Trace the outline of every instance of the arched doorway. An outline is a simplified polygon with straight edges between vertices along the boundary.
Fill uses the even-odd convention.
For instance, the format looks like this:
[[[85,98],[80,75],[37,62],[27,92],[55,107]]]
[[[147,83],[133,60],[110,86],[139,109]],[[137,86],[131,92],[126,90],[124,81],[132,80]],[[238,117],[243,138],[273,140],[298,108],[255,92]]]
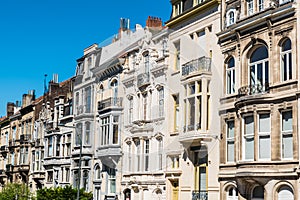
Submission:
[[[278,200],[294,200],[294,196],[293,191],[289,186],[282,186],[278,191]]]

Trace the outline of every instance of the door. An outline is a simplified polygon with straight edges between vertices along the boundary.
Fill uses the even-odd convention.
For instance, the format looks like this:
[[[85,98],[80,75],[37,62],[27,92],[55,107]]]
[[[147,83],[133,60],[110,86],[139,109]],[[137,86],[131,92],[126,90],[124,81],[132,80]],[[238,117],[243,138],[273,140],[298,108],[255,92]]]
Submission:
[[[179,192],[178,183],[178,182],[176,181],[172,183],[172,200],[178,200],[179,193],[178,195]]]

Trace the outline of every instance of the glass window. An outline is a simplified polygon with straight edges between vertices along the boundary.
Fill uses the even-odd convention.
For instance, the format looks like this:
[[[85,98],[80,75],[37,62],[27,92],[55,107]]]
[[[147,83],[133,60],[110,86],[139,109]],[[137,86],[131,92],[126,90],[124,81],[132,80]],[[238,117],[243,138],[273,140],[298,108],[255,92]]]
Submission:
[[[282,124],[281,122],[282,128],[282,158],[285,159],[292,159],[293,157],[293,128],[292,123],[293,125],[292,111],[290,110],[291,111],[286,111],[282,112]]]
[[[144,144],[145,154],[145,161],[144,165],[145,167],[145,171],[149,171],[149,140],[147,139],[148,140],[144,140]]]
[[[258,0],[258,7],[259,11],[265,10],[264,9],[264,0]]]
[[[90,122],[86,122],[85,127],[86,131],[85,129],[85,144],[89,145],[90,143],[91,129],[90,131],[91,127],[89,126],[91,126]]]
[[[270,159],[271,157],[271,144],[270,137],[271,127],[270,114],[259,114],[259,134],[258,132],[259,138],[259,159]]]
[[[247,0],[247,11],[248,15],[252,15],[254,13],[253,0]]]
[[[283,187],[282,185],[278,191],[278,200],[293,200],[295,199],[294,196],[293,190],[288,186],[284,185]]]
[[[245,116],[244,119],[244,158],[247,160],[253,160],[254,158],[254,117],[252,116]]]
[[[82,143],[81,142],[82,137],[81,139],[82,135],[82,124],[80,123],[76,125],[75,136],[75,145],[78,146]]]
[[[179,95],[173,95],[174,103],[174,130],[177,131],[179,130]]]
[[[234,130],[234,122],[232,119],[231,121],[227,121],[227,162],[233,162],[234,160],[234,156],[235,158],[234,153],[235,153],[234,148],[234,135],[235,137]]]
[[[162,170],[162,159],[163,155],[162,157],[163,149],[163,143],[162,138],[160,138],[156,141],[158,141],[158,169],[161,170]]]
[[[164,88],[160,88],[158,91],[159,101],[159,117],[163,117],[164,115]]]
[[[249,79],[250,85],[250,94],[260,93],[265,91],[268,89],[269,81],[268,51],[268,49],[264,46],[260,46],[253,52],[250,58],[249,69],[250,67],[250,75]]]
[[[113,129],[113,134],[112,138],[113,140],[113,144],[118,144],[119,142],[119,125],[118,127],[119,123],[119,116],[113,116],[113,125],[112,123]]]
[[[235,61],[233,57],[232,57],[228,60],[226,70],[226,80],[227,94],[231,94],[235,93]]]
[[[291,41],[290,39],[286,39],[282,45],[281,50],[281,77],[282,81],[292,80],[292,56]]]
[[[82,176],[83,180],[83,187],[85,191],[88,191],[88,186],[89,180],[88,182],[89,178],[89,171],[88,170],[84,170],[83,173],[83,178]]]
[[[100,123],[101,139],[101,145],[107,145],[109,144],[110,136],[109,138],[110,126],[110,116],[105,117],[101,118]]]
[[[252,199],[264,199],[264,190],[263,186],[256,186],[253,190],[252,195]]]
[[[132,123],[133,117],[133,98],[132,96],[129,100],[129,115],[128,120],[130,121],[128,121],[130,125]]]
[[[238,200],[238,192],[236,188],[234,187],[229,187],[229,189],[227,191],[227,200]]]
[[[230,10],[227,15],[227,25],[229,26],[235,23],[235,12],[232,10]]]
[[[53,139],[51,135],[48,139],[48,157],[54,156],[53,155]]]
[[[95,169],[95,179],[97,180],[101,179],[101,170],[99,165],[97,165]]]
[[[91,87],[89,87],[85,89],[85,109],[86,113],[90,113],[91,111]]]

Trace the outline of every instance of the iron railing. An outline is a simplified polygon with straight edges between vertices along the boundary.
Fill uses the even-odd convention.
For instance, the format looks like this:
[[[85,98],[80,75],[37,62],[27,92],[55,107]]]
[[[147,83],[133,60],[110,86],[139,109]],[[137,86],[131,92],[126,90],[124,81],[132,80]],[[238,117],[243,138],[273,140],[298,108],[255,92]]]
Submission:
[[[147,71],[147,73],[142,73],[137,76],[137,86],[140,87],[141,87],[150,83],[150,75]]]
[[[266,83],[263,85],[264,84],[259,84],[243,86],[244,87],[239,88],[238,92],[239,96],[251,95],[256,94],[265,93],[269,91],[269,85],[270,84]]]
[[[211,70],[211,58],[203,56],[197,59],[190,61],[182,66],[182,76],[186,76],[194,72],[210,72]]]
[[[199,190],[201,191],[197,190],[193,190],[195,191],[192,191],[192,200],[208,200],[208,192],[205,190]]]
[[[102,101],[99,101],[98,104],[98,111],[108,108],[113,107],[122,107],[122,98],[118,97],[120,98],[116,97],[111,97],[106,99]]]

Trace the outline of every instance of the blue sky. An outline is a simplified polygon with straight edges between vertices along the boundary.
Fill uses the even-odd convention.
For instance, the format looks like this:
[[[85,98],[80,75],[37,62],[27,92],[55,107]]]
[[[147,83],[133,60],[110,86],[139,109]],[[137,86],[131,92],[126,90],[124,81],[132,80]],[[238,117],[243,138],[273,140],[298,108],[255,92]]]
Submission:
[[[125,1],[117,0],[113,1],[93,0],[85,1],[79,0],[10,0],[1,2],[0,9],[0,21],[1,25],[0,40],[0,66],[1,70],[0,77],[0,116],[6,115],[6,103],[21,100],[23,94],[33,89],[36,91],[37,97],[43,94],[43,86],[44,74],[48,74],[47,81],[51,80],[53,72],[59,74],[59,82],[74,76],[76,64],[76,59],[83,55],[83,49],[94,43],[100,43],[118,32],[120,18],[129,18],[131,29],[136,23],[145,26],[145,22],[148,16],[153,16],[160,17],[164,22],[168,20],[171,12],[171,5],[169,0],[135,0]]]

